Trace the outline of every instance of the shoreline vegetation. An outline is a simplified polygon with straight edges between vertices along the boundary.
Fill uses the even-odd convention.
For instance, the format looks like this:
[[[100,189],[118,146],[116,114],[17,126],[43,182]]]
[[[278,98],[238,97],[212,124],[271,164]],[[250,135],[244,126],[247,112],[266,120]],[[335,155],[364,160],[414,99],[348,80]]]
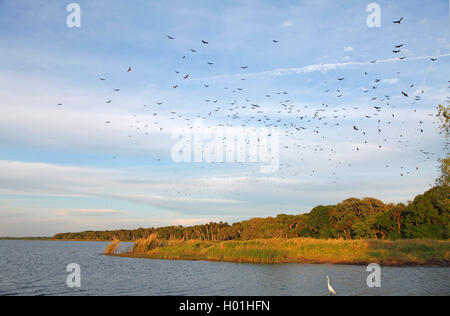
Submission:
[[[386,203],[374,198],[350,198],[336,205],[317,206],[308,213],[297,215],[291,215],[281,214],[276,217],[256,218],[230,224],[222,222],[212,222],[207,224],[188,227],[180,226],[173,226],[154,228],[140,228],[133,230],[95,231],[88,231],[76,233],[61,233],[54,236],[54,240],[105,241],[120,240],[134,241],[145,239],[154,234],[161,240],[198,241],[242,241],[262,239],[283,238],[287,239],[296,238],[363,240],[377,239],[382,240],[421,239],[448,240],[450,236],[450,187],[445,183],[431,189],[423,194],[417,196],[406,205],[401,203],[397,204]]]
[[[161,240],[154,234],[147,238],[136,241],[133,247],[123,252],[119,251],[121,241],[115,240],[106,247],[104,254],[109,256],[170,260],[201,261],[212,261],[259,264],[279,264],[290,263],[313,264],[339,264],[364,265],[375,263],[386,266],[450,266],[450,241],[428,240],[344,240],[340,239],[326,240],[307,238],[284,239],[278,238],[241,241],[174,241]]]
[[[279,215],[274,218],[256,218],[231,224],[220,222],[188,227],[174,226],[155,228],[141,228],[133,230],[99,231],[89,231],[77,233],[63,233],[55,235],[51,240],[92,241],[114,241],[105,248],[105,254],[114,256],[174,260],[192,260],[271,264],[282,263],[353,264],[358,265],[374,263],[390,266],[450,266],[450,188],[448,184],[450,165],[450,159],[445,159],[443,163],[444,177],[437,186],[418,196],[406,204],[388,204],[373,198],[350,198],[336,205],[317,206],[308,213],[297,215]],[[134,242],[133,247],[122,253],[121,240]]]

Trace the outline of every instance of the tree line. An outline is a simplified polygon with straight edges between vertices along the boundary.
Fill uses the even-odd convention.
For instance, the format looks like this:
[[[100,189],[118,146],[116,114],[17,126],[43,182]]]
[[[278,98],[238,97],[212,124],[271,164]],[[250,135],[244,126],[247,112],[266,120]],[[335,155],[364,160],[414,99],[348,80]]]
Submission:
[[[317,206],[308,213],[299,215],[279,215],[274,218],[255,218],[230,225],[222,222],[188,227],[178,226],[155,228],[139,228],[135,230],[89,231],[77,233],[63,233],[54,235],[54,239],[61,240],[85,240],[108,241],[116,239],[126,241],[134,241],[139,239],[146,238],[155,233],[161,240],[200,240],[211,241],[244,240],[275,238],[290,238],[307,237],[321,239],[415,239],[419,238],[440,239],[450,239],[450,188],[446,183],[435,187],[406,204],[387,204],[377,199],[371,198],[358,199],[350,198],[336,205],[322,206]]]

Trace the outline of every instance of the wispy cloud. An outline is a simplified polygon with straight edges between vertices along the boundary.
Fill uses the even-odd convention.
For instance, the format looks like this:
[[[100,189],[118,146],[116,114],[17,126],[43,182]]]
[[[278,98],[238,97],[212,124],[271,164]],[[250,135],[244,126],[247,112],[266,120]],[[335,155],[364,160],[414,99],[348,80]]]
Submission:
[[[54,212],[56,215],[61,216],[107,216],[116,215],[124,212],[122,211],[117,210],[97,209],[62,209]]]
[[[287,21],[283,22],[282,26],[285,27],[293,27],[294,25],[295,24],[291,21]]]
[[[353,61],[337,63],[333,63],[313,64],[297,68],[296,67],[288,68],[282,68],[260,72],[235,74],[231,75],[222,75],[210,77],[198,78],[193,80],[215,80],[235,78],[244,76],[248,78],[253,78],[273,76],[280,76],[296,74],[305,74],[315,72],[325,72],[338,69],[343,69],[354,66],[365,66],[373,64],[383,64],[390,63],[407,62],[421,60],[425,60],[433,58],[442,58],[449,57],[450,53],[426,56],[409,57],[401,61],[398,57],[385,59],[365,61],[361,62]]]

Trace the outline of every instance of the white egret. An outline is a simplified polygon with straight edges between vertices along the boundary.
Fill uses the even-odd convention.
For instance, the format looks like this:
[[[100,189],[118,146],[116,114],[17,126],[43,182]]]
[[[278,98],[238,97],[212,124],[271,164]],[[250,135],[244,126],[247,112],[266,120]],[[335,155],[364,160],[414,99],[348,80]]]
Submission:
[[[329,276],[327,276],[328,284],[328,289],[330,292],[330,296],[331,294],[336,295],[336,293],[332,286],[331,287]]]

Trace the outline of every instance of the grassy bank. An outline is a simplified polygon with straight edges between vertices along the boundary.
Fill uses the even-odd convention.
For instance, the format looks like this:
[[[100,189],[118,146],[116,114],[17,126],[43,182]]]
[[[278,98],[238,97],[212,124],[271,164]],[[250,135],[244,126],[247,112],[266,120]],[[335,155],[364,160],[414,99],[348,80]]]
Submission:
[[[286,263],[305,263],[358,264],[378,263],[382,265],[431,265],[450,266],[450,241],[422,240],[407,240],[391,241],[369,240],[320,240],[304,238],[298,239],[272,239],[245,241],[208,242],[204,241],[160,241],[153,236],[148,239],[135,242],[132,252],[117,254],[108,250],[107,254],[125,257],[176,260],[199,260],[265,264]],[[113,245],[112,249],[118,249]]]

